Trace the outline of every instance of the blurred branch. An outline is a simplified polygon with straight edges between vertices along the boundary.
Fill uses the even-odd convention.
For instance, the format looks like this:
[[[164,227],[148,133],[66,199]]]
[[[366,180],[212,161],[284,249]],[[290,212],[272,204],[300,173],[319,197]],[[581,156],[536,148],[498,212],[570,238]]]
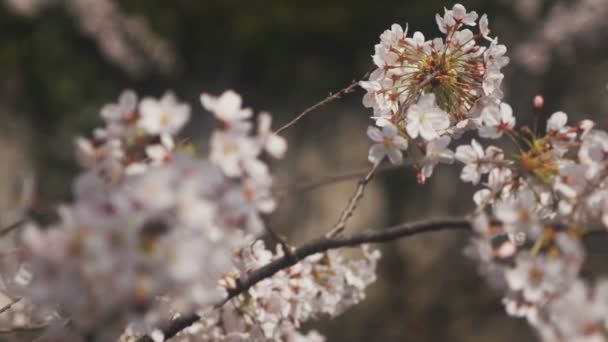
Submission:
[[[22,298],[12,298],[10,302],[1,308],[0,309],[0,314],[3,313],[11,308],[14,304],[18,303],[21,299]]]
[[[337,222],[327,234],[326,237],[330,238],[335,236],[344,230],[347,222],[354,212],[358,203],[362,199],[364,192],[365,188],[369,182],[380,165],[381,161],[377,161],[379,162],[374,163],[367,173],[359,181],[356,189],[346,206],[341,213]]]
[[[290,121],[275,131],[276,134],[280,134],[280,133],[294,125],[309,113],[315,110],[332,101],[340,98],[344,95],[353,92],[358,85],[360,81],[353,80],[350,85],[342,89],[335,93],[330,93],[330,95],[324,99],[309,107],[295,117]],[[369,71],[361,78],[363,79],[367,78],[370,73]]]
[[[371,230],[345,237],[335,238],[320,238],[293,250],[291,256],[285,255],[250,273],[247,278],[238,280],[235,288],[228,289],[228,296],[214,306],[218,309],[231,299],[250,289],[252,286],[286,268],[294,265],[309,256],[333,249],[358,246],[369,243],[385,243],[423,233],[445,230],[471,230],[471,225],[469,219],[462,217],[458,218],[444,218],[404,223],[381,230]],[[201,318],[197,313],[174,319],[163,331],[165,339],[169,339]],[[148,336],[143,336],[137,341],[142,342],[149,342],[153,340]]]
[[[0,237],[4,237],[5,236],[14,230],[18,228],[24,224],[27,220],[26,218],[22,218],[9,225],[0,229]]]
[[[364,176],[370,170],[367,168],[351,171],[342,173],[331,175],[314,180],[311,181],[281,186],[275,190],[275,195],[279,197],[284,197],[288,195],[310,191],[323,187],[323,186],[335,184],[340,182]],[[414,164],[410,162],[406,162],[400,165],[386,165],[377,168],[375,174],[379,174],[403,168]]]

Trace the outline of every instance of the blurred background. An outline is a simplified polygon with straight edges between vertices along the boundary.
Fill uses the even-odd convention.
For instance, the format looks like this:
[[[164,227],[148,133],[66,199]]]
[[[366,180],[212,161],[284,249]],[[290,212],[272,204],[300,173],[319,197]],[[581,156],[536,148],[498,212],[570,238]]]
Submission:
[[[428,38],[439,34],[433,15],[454,3],[434,0],[321,1],[315,0],[220,1],[80,0],[0,0],[0,222],[7,224],[19,217],[23,204],[33,198],[33,213],[39,221],[52,221],[54,204],[70,200],[70,180],[79,172],[71,153],[75,135],[87,135],[100,123],[99,110],[104,103],[114,102],[124,88],[133,88],[141,96],[160,96],[167,90],[174,90],[180,99],[192,104],[193,118],[185,133],[204,151],[212,122],[197,100],[202,91],[217,94],[230,87],[243,95],[246,106],[273,112],[275,128],[318,100],[360,78],[372,66],[371,55],[381,33],[393,23],[409,24],[410,32],[421,30]],[[380,246],[383,253],[378,282],[369,288],[367,300],[336,319],[321,319],[306,326],[320,330],[331,341],[523,341],[535,339],[525,322],[505,316],[498,293],[489,288],[477,274],[475,264],[462,255],[468,238],[461,233],[441,232]],[[461,2],[470,10],[489,14],[491,31],[508,47],[511,64],[504,69],[506,101],[514,107],[519,123],[531,122],[531,99],[537,94],[545,95],[544,117],[559,109],[567,112],[573,121],[587,116],[607,128],[608,84],[608,0],[473,0]],[[312,113],[286,133],[290,146],[286,160],[276,163],[277,183],[288,186],[367,167],[368,139],[365,134],[371,113],[360,104],[364,92],[359,90]],[[439,167],[427,185],[417,185],[412,171],[403,169],[380,174],[372,182],[348,229],[379,229],[399,222],[435,216],[467,214],[473,207],[471,186],[459,184],[459,167]],[[357,183],[355,179],[300,193],[289,193],[268,223],[296,245],[325,232],[333,224]]]

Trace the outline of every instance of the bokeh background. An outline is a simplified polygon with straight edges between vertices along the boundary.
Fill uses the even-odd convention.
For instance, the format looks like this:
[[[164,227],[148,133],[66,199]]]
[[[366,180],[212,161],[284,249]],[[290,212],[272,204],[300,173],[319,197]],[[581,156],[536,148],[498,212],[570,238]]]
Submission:
[[[211,122],[197,100],[202,91],[218,94],[225,89],[234,89],[244,96],[246,105],[274,113],[275,126],[283,124],[300,111],[362,76],[372,65],[371,54],[381,32],[394,23],[409,24],[410,32],[421,30],[428,38],[439,34],[433,15],[454,4],[443,0],[410,1],[406,0],[349,1],[290,0],[245,1],[55,0],[0,0],[0,222],[8,224],[23,214],[23,206],[30,206],[32,215],[40,221],[52,221],[55,204],[70,200],[70,180],[79,172],[71,153],[74,136],[88,134],[100,123],[99,110],[104,103],[113,102],[124,88],[131,88],[143,96],[160,96],[169,89],[193,107],[193,120],[184,133],[204,152]],[[306,325],[324,332],[330,341],[534,341],[534,335],[525,322],[506,317],[499,296],[478,277],[475,264],[462,255],[468,238],[463,233],[443,232],[380,246],[383,256],[377,282],[369,288],[367,300],[336,319],[324,318]],[[544,117],[559,109],[567,112],[574,120],[589,116],[606,129],[608,68],[608,0],[473,0],[461,2],[470,10],[488,14],[493,35],[508,46],[511,63],[505,70],[505,93],[520,122],[531,122],[531,100],[536,93],[545,95]],[[285,134],[290,143],[287,157],[276,165],[278,184],[289,186],[365,168],[369,142],[365,134],[370,112],[361,106],[361,89],[312,113]],[[350,225],[350,230],[379,229],[399,222],[434,216],[465,214],[473,208],[471,186],[458,184],[459,167],[440,166],[427,185],[417,185],[412,171],[401,169],[376,176]],[[355,179],[304,192],[288,194],[276,214],[268,218],[269,224],[296,245],[324,232],[333,224],[356,184]]]

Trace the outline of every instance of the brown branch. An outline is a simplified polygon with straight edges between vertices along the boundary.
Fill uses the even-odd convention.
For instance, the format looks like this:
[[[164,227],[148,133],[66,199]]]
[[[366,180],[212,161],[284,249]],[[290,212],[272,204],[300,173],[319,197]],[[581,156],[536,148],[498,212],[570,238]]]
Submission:
[[[354,212],[358,203],[362,199],[365,188],[369,182],[372,178],[375,172],[379,166],[381,161],[378,162],[374,163],[367,173],[359,181],[356,189],[346,206],[341,213],[336,224],[332,228],[326,235],[326,237],[330,238],[335,236],[340,233],[345,229],[347,221],[351,217]]]
[[[27,223],[27,219],[23,218],[21,219],[20,219],[7,226],[0,229],[0,237],[4,237],[5,236],[14,230],[18,228],[24,224],[26,221]]]
[[[424,233],[445,230],[471,230],[470,221],[466,218],[444,218],[405,223],[380,230],[370,230],[346,237],[334,238],[321,238],[308,243],[294,250],[291,257],[283,256],[252,272],[247,278],[239,280],[236,287],[228,290],[228,296],[214,306],[218,309],[231,299],[249,290],[252,286],[286,268],[294,265],[309,256],[327,251],[332,249],[354,247],[369,243],[383,243]],[[165,338],[169,339],[201,318],[197,313],[175,319],[163,330]],[[144,336],[137,341],[142,342],[152,341],[148,336]]]
[[[342,89],[335,93],[330,93],[330,95],[324,99],[309,107],[295,117],[287,123],[275,131],[276,134],[280,134],[280,133],[294,125],[309,113],[315,110],[332,101],[340,98],[344,95],[353,92],[358,85],[360,81],[353,80],[350,85]],[[367,72],[362,78],[363,79],[367,78],[370,73],[371,72]]]
[[[3,313],[8,310],[12,308],[12,306],[19,302],[22,299],[20,298],[12,298],[10,302],[1,308],[0,309],[0,314]]]

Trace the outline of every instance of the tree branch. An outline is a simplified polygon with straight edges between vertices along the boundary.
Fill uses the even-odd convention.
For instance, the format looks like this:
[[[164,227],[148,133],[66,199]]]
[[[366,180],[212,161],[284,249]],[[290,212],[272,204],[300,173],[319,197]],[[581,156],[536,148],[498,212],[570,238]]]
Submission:
[[[333,237],[340,233],[345,229],[347,221],[351,217],[354,212],[358,203],[362,199],[365,188],[374,175],[374,173],[378,168],[381,162],[381,161],[374,163],[365,176],[359,180],[357,187],[355,191],[346,206],[341,213],[339,218],[335,225],[332,228],[326,235],[327,239]]]
[[[337,238],[321,238],[308,243],[294,250],[291,256],[283,256],[252,272],[248,277],[237,282],[237,287],[228,290],[228,296],[214,307],[219,308],[231,299],[247,291],[253,286],[264,279],[271,277],[281,270],[294,265],[306,257],[333,249],[357,246],[368,243],[383,243],[423,233],[444,230],[471,230],[470,220],[466,218],[444,218],[404,223],[381,230],[370,230],[349,236]],[[197,313],[175,319],[163,330],[165,338],[169,339],[201,318]],[[138,342],[148,342],[153,341],[147,336],[143,336]]]
[[[26,218],[22,218],[18,220],[7,226],[0,229],[0,237],[4,237],[5,236],[14,230],[20,227],[25,223],[27,222],[27,219]]]
[[[344,95],[353,92],[358,85],[360,81],[353,80],[350,85],[342,89],[335,93],[330,93],[330,95],[324,99],[309,107],[299,114],[294,118],[274,132],[279,135],[280,133],[294,125],[305,116],[309,113],[315,110],[332,101],[340,98]],[[369,71],[361,78],[363,79],[367,78],[370,73]]]

